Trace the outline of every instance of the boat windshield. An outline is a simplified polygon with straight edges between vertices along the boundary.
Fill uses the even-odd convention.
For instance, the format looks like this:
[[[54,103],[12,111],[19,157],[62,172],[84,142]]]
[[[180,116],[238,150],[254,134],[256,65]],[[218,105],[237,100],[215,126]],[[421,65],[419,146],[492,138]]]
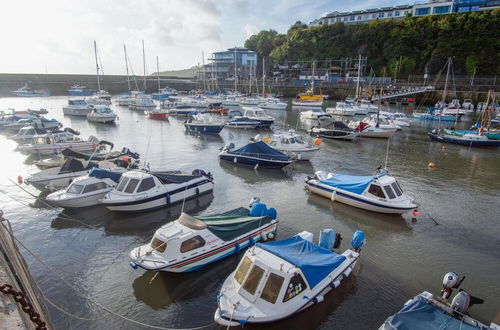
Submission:
[[[241,285],[246,275],[252,264],[252,262],[249,258],[245,256],[244,258],[235,272],[234,277],[236,281]]]
[[[398,197],[402,195],[403,193],[401,187],[400,187],[398,182],[396,181],[394,181],[391,185],[393,188],[395,192]]]
[[[129,183],[125,189],[124,190],[125,193],[133,193],[135,190],[140,180],[138,179],[130,179]]]
[[[246,291],[252,295],[254,295],[259,284],[264,274],[264,269],[254,264],[251,270],[242,286]]]
[[[122,178],[119,183],[118,187],[115,189],[120,192],[123,190],[123,189],[127,184],[130,179],[127,177],[122,177]]]
[[[167,245],[166,242],[164,242],[156,237],[153,237],[152,241],[151,242],[151,247],[157,251],[161,253],[163,253],[165,250]]]
[[[379,185],[375,184],[371,184],[369,189],[368,192],[373,195],[377,197],[384,198],[384,199],[386,198],[382,189]]]
[[[387,185],[383,186],[383,187],[386,194],[389,198],[389,199],[393,199],[397,197],[396,196],[392,189],[390,185]]]
[[[83,191],[83,194],[88,193],[99,190],[102,190],[108,188],[108,186],[106,183],[102,182],[97,182],[95,183],[86,185]]]
[[[75,184],[73,184],[69,186],[67,190],[67,193],[78,194],[80,194],[83,189],[83,185]]]
[[[271,272],[267,280],[260,298],[273,304],[275,303],[280,292],[282,285],[285,279],[281,276],[272,272]]]
[[[295,143],[302,144],[304,144],[304,141],[302,137],[300,136],[296,136],[293,138],[295,141]]]

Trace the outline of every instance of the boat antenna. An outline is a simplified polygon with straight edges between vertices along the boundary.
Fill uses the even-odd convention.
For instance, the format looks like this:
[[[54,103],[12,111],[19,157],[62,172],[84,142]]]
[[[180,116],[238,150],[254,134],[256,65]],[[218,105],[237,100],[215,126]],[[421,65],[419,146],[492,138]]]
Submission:
[[[143,71],[144,77],[143,75],[144,85],[144,92],[146,93],[147,86],[146,83],[146,68],[145,57],[145,53],[144,40],[142,40],[143,59]]]
[[[157,75],[158,89],[158,93],[160,93],[160,81],[159,72],[160,74],[159,67],[159,60],[157,55],[156,57],[157,71]]]
[[[96,42],[94,39],[94,49],[95,55],[96,69],[96,73],[98,89],[99,91],[101,90],[100,85],[99,69],[99,65],[97,55],[97,49]]]

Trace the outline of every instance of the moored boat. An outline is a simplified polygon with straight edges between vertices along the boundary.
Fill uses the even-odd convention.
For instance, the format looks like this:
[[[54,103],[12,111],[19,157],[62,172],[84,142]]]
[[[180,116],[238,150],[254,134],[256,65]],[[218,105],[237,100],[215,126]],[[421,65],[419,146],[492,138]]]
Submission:
[[[85,86],[84,85],[74,84],[76,85],[72,85],[67,91],[69,96],[91,96],[95,94],[95,91],[91,89],[89,89]]]
[[[41,136],[35,136],[32,140],[30,144],[23,144],[18,146],[16,150],[23,152],[40,155],[47,155],[56,154],[67,148],[84,151],[97,149],[96,148],[100,141],[96,137],[90,136],[86,141],[69,132],[64,132],[62,133],[48,133]]]
[[[341,254],[333,253],[332,248],[337,248],[339,243],[335,244],[335,233],[331,230],[324,230],[320,239],[320,244],[312,243],[312,233],[303,232],[289,239],[265,243],[259,243],[245,253],[235,271],[226,278],[217,299],[218,306],[213,319],[221,326],[243,326],[247,324],[259,324],[281,320],[306,309],[323,301],[326,294],[338,287],[351,274],[359,259],[361,250],[365,240],[365,234],[361,231],[356,231],[351,242],[352,247]]]
[[[183,212],[178,219],[159,228],[155,233],[150,243],[133,249],[130,253],[131,265],[135,268],[140,267],[147,270],[174,272],[189,272],[195,270],[240,251],[260,240],[266,240],[275,236],[277,228],[277,212],[273,208],[268,209],[266,205],[255,199],[250,203],[250,209],[241,207],[220,213],[198,216],[191,216]]]
[[[86,100],[82,99],[70,99],[67,106],[63,107],[63,114],[66,115],[77,116],[81,116],[85,117],[92,109],[92,105],[88,104]]]
[[[318,118],[318,124],[312,127],[309,131],[310,134],[325,138],[332,139],[351,140],[355,140],[360,133],[354,129],[347,126],[343,121],[334,119],[331,115],[326,115]]]
[[[290,157],[283,153],[274,149],[262,141],[249,143],[245,146],[238,149],[231,143],[223,148],[219,155],[219,159],[224,161],[231,162],[235,164],[250,165],[256,168],[260,167],[265,168],[281,168],[292,163],[292,159]]]
[[[191,132],[196,132],[206,134],[218,134],[225,127],[225,123],[221,121],[216,119],[208,113],[196,112],[190,114],[184,124],[186,129]]]
[[[50,92],[46,89],[33,90],[33,89],[28,86],[27,82],[23,87],[21,87],[14,91],[11,92],[14,94],[20,97],[46,97],[50,96]]]
[[[350,175],[317,171],[314,177],[309,177],[306,181],[306,186],[311,192],[327,198],[333,201],[337,201],[348,205],[375,212],[385,213],[402,214],[416,209],[417,207],[412,198],[405,193],[395,178],[384,172],[369,176]]]
[[[243,107],[244,112],[243,116],[246,117],[251,120],[258,121],[259,123],[260,124],[256,127],[266,127],[268,128],[274,124],[275,119],[271,116],[267,114],[264,110],[258,107]]]
[[[260,125],[260,121],[250,119],[250,118],[243,116],[243,114],[238,110],[230,110],[228,113],[228,120],[227,120],[225,125],[226,127],[237,128],[244,128],[242,129],[251,128],[255,128]]]
[[[87,116],[87,120],[91,122],[106,123],[110,123],[114,122],[117,118],[117,116],[108,106],[98,105],[92,108],[91,112],[90,112],[85,116]]]
[[[300,118],[303,119],[311,119],[315,120],[322,116],[326,115],[326,111],[325,113],[321,108],[315,108],[303,111],[300,112]]]
[[[258,141],[261,140],[269,145],[273,148],[289,156],[295,160],[302,160],[306,161],[311,160],[314,156],[320,149],[321,139],[315,139],[314,144],[305,142],[302,136],[292,129],[287,132],[262,137],[261,139],[259,134],[254,140]]]

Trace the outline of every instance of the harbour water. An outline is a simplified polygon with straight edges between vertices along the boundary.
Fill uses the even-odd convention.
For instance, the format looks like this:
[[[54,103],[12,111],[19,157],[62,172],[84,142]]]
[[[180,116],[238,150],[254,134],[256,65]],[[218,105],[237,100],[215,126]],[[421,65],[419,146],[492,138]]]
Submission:
[[[240,257],[236,255],[191,273],[183,274],[158,273],[131,269],[127,255],[131,249],[147,242],[158,227],[176,218],[182,210],[194,214],[207,214],[246,205],[254,195],[278,210],[278,239],[286,238],[304,230],[314,233],[316,240],[320,229],[333,227],[344,236],[340,251],[349,247],[351,234],[357,229],[366,231],[367,242],[355,273],[323,302],[289,319],[261,327],[272,329],[375,329],[391,314],[396,313],[409,298],[423,291],[439,292],[443,275],[450,270],[467,277],[462,287],[486,302],[471,309],[473,315],[487,323],[499,310],[500,235],[500,151],[470,148],[430,142],[426,134],[435,123],[415,122],[411,128],[405,128],[390,140],[387,166],[408,194],[417,200],[420,214],[414,222],[411,214],[400,217],[367,212],[309,194],[304,189],[304,179],[318,170],[335,171],[351,174],[370,174],[386,160],[387,140],[360,139],[356,142],[324,141],[321,150],[311,162],[295,163],[281,171],[246,168],[218,161],[218,149],[231,142],[240,147],[257,131],[224,129],[218,136],[196,136],[185,133],[182,119],[171,118],[167,121],[150,120],[142,113],[113,105],[119,117],[116,125],[91,124],[84,118],[64,117],[62,107],[68,102],[66,97],[44,98],[0,98],[0,108],[33,109],[46,108],[49,112],[45,117],[60,120],[64,126],[79,130],[83,138],[92,135],[114,143],[117,150],[126,147],[141,154],[141,161],[150,164],[151,169],[180,170],[191,171],[198,168],[215,175],[214,193],[176,206],[147,213],[114,214],[101,207],[75,211],[49,208],[9,181],[36,171],[32,158],[15,151],[16,143],[0,135],[2,162],[0,205],[6,217],[11,220],[15,234],[34,254],[72,284],[71,288],[26,251],[22,250],[35,279],[47,298],[60,308],[79,317],[66,315],[47,302],[55,329],[142,329],[146,327],[108,313],[82,296],[90,298],[113,312],[143,323],[168,328],[189,328],[207,325],[212,329],[217,294],[224,280],[234,269]],[[287,127],[303,131],[312,123],[299,121],[299,109],[269,111],[276,119],[275,132]],[[37,197],[40,193],[30,186],[22,186]],[[460,123],[461,128],[471,126],[471,121]],[[437,165],[433,170],[427,167],[429,161]]]

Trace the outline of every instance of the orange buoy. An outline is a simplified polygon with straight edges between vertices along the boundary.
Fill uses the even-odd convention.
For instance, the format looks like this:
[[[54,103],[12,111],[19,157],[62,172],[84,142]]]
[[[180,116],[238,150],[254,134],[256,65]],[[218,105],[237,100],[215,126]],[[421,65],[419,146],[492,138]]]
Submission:
[[[317,138],[314,140],[314,145],[319,146],[320,146],[322,142],[321,139]]]
[[[428,165],[429,168],[435,168],[436,166],[437,165],[433,162],[429,162]]]
[[[420,212],[418,210],[414,210],[412,213],[413,217],[414,215],[415,217],[420,215]]]
[[[23,183],[23,179],[22,176],[18,176],[17,179],[18,184],[22,184]]]
[[[125,156],[121,159],[125,162],[128,163],[130,160],[131,159],[127,156]]]
[[[443,151],[446,150],[446,146],[444,144],[441,148]]]

